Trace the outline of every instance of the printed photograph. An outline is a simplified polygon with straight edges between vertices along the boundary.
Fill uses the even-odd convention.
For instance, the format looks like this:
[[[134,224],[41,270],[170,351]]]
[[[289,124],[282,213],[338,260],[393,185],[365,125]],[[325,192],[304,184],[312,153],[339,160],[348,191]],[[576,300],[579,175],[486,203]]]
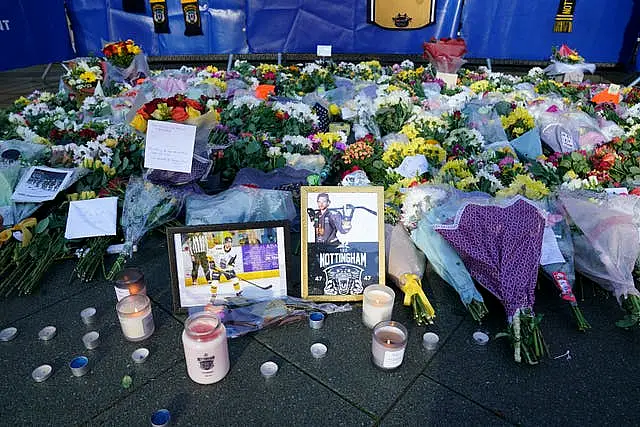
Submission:
[[[303,283],[303,294],[310,296],[324,296],[330,299],[338,299],[361,296],[365,286],[384,282],[383,263],[381,268],[380,254],[384,254],[384,237],[382,233],[383,211],[380,207],[383,195],[380,187],[302,187],[306,189],[303,196]]]
[[[175,278],[177,282],[181,307],[191,307],[219,303],[229,297],[242,296],[251,299],[272,298],[286,295],[286,272],[285,227],[251,228],[216,230],[210,231],[205,227],[183,227],[194,230],[179,232],[173,235],[173,249],[175,256]]]

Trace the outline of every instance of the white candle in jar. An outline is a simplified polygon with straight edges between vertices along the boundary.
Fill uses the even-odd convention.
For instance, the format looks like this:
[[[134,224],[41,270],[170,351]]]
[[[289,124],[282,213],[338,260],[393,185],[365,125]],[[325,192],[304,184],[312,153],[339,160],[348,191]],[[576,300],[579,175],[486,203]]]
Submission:
[[[399,367],[402,363],[406,347],[408,335],[406,328],[400,323],[393,321],[384,321],[375,326],[372,336],[372,358],[375,365],[383,369],[393,369]]]
[[[145,294],[128,295],[118,302],[116,307],[122,331],[126,339],[130,341],[141,341],[151,336],[155,328],[151,308],[150,300]]]
[[[230,367],[226,329],[218,317],[213,313],[204,311],[191,315],[185,322],[185,326],[182,337],[188,375],[195,382],[201,384],[211,384],[222,380],[228,372]]]
[[[391,318],[395,294],[389,287],[380,285],[371,285],[366,287],[363,294],[363,322],[368,328],[372,328],[378,323],[382,321],[390,320]]]

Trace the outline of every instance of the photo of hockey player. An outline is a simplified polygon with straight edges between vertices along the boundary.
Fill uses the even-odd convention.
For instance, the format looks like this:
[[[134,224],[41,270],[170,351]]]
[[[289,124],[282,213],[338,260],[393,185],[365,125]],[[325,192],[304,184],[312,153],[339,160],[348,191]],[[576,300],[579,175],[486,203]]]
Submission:
[[[220,226],[178,227],[177,231],[189,229],[194,231],[176,233],[170,237],[175,252],[169,256],[172,263],[172,280],[177,286],[181,307],[201,306],[222,303],[225,299],[239,296],[260,299],[272,298],[287,295],[286,271],[287,271],[285,243],[287,239],[288,225],[280,227],[236,229],[227,230]],[[271,224],[275,222],[267,222],[258,224]]]
[[[238,272],[242,272],[242,253],[239,247],[232,246],[233,238],[228,236],[224,238],[224,245],[217,245],[209,256],[209,264],[211,301],[214,302],[217,296],[221,277],[224,277],[233,287],[234,291],[237,297],[242,293],[240,280],[237,275],[236,268],[241,268]]]
[[[384,253],[384,237],[381,231],[383,218],[382,201],[382,188],[376,187],[303,187],[303,240],[302,245],[303,261],[303,294],[306,290],[308,296],[319,296],[318,300],[357,300],[362,294],[366,285],[384,283],[384,273],[380,264],[380,253]]]

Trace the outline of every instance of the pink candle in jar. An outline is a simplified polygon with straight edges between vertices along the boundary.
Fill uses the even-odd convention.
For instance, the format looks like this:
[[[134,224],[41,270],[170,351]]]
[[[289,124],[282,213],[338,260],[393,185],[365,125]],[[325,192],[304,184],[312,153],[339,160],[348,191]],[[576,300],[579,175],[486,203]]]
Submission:
[[[230,367],[226,330],[223,324],[217,316],[210,312],[200,312],[192,315],[186,320],[182,338],[188,374],[194,382],[202,384],[210,384],[222,380],[228,372]]]

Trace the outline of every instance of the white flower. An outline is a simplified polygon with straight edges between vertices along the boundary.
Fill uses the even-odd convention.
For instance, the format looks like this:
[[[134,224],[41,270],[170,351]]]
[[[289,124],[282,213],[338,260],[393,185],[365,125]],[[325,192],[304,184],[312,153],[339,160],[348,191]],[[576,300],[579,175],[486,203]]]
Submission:
[[[406,190],[402,208],[401,221],[408,229],[414,229],[424,214],[429,210],[438,204],[447,197],[447,192],[437,187],[423,186],[418,186]]]
[[[284,103],[276,102],[271,106],[274,110],[283,112],[288,113],[289,117],[294,118],[302,122],[311,122],[317,125],[318,121],[318,116],[312,112],[310,107],[304,103],[298,102],[290,102]]]
[[[287,135],[283,137],[283,141],[281,141],[285,144],[290,144],[294,146],[297,146],[309,149],[311,149],[312,145],[312,141],[308,138],[301,136],[295,136]]]
[[[267,156],[273,158],[277,157],[281,155],[281,148],[277,146],[273,147],[269,147],[267,154]]]
[[[542,68],[538,67],[534,67],[528,71],[528,76],[531,77],[539,77],[543,75],[544,74],[544,70]]]
[[[240,108],[243,106],[247,106],[250,110],[259,105],[263,102],[263,101],[251,95],[242,95],[240,96],[235,96],[232,102],[232,106],[235,108]]]
[[[401,68],[407,70],[413,70],[414,68],[414,63],[411,61],[407,59],[405,59],[400,65]]]

